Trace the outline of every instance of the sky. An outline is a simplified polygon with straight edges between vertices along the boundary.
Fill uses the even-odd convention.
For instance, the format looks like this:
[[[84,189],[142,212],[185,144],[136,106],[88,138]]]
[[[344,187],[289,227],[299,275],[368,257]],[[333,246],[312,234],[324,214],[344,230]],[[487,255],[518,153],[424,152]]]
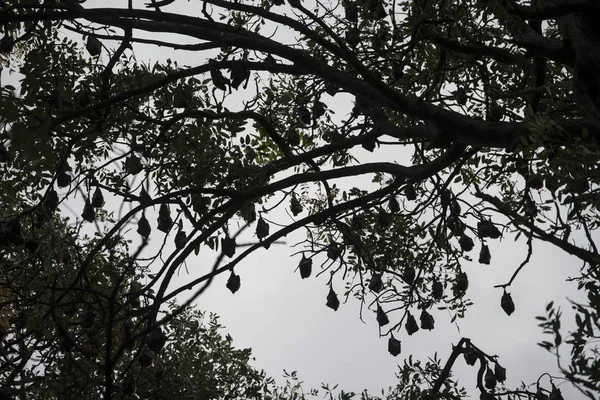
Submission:
[[[578,261],[553,246],[535,242],[531,262],[523,269],[510,289],[516,306],[516,312],[509,317],[500,308],[501,290],[492,286],[507,282],[526,255],[527,249],[523,240],[516,242],[509,236],[489,243],[492,256],[491,266],[465,262],[463,266],[470,280],[468,296],[473,302],[464,319],[452,325],[447,311],[433,310],[437,328],[431,331],[420,331],[409,338],[403,330],[395,336],[402,341],[402,354],[393,358],[387,351],[387,337],[380,338],[374,312],[364,311],[365,324],[359,320],[359,303],[353,298],[342,304],[336,312],[325,306],[328,274],[303,280],[295,270],[301,256],[289,257],[299,249],[290,246],[303,239],[300,233],[285,237],[286,243],[274,245],[268,250],[259,249],[234,269],[241,278],[241,289],[234,295],[225,288],[226,274],[217,277],[208,291],[195,302],[200,309],[217,313],[237,347],[252,348],[256,367],[264,370],[280,382],[283,370],[297,371],[306,388],[320,388],[321,383],[338,384],[343,390],[359,392],[367,388],[373,395],[396,383],[397,366],[409,355],[425,360],[437,353],[444,363],[460,337],[468,337],[482,350],[499,356],[499,362],[507,369],[508,387],[534,382],[544,372],[557,374],[556,359],[535,343],[549,338],[543,336],[535,317],[544,314],[546,303],[553,301],[564,309],[563,333],[575,324],[566,298],[581,298],[574,284],[564,281],[570,276],[576,275],[581,265]],[[169,57],[195,66],[194,54],[177,54],[166,49],[153,49],[146,46],[134,46],[136,56],[139,61],[160,60]],[[214,253],[205,254],[202,250],[198,256],[191,255],[186,262],[189,276],[182,272],[176,281],[182,284],[209,271]],[[461,357],[453,370],[463,386],[474,388],[476,368],[467,366]],[[569,386],[558,383],[566,399],[576,400],[584,397]],[[186,13],[192,3],[200,2],[178,0],[168,11]],[[120,6],[126,2],[89,0],[85,6]],[[388,159],[392,155],[380,152],[372,155],[359,151],[360,161],[382,158]],[[344,99],[336,102],[338,114],[350,111],[351,104]],[[135,0],[134,5],[141,6],[145,1]],[[549,387],[548,379],[544,377],[543,386]],[[365,186],[371,180],[367,176]],[[471,390],[475,398],[479,395]]]

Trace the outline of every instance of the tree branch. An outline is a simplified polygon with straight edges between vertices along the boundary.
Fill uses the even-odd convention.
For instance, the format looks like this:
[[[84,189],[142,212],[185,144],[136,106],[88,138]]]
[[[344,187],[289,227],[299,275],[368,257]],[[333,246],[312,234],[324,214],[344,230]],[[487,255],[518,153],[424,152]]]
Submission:
[[[477,191],[474,195],[495,206],[498,210],[500,212],[506,216],[516,225],[524,226],[542,240],[553,244],[562,249],[566,252],[577,257],[593,266],[600,264],[600,257],[594,253],[576,246],[566,241],[560,239],[553,235],[546,232],[527,219],[521,216],[516,212],[512,210],[509,206],[496,197]]]

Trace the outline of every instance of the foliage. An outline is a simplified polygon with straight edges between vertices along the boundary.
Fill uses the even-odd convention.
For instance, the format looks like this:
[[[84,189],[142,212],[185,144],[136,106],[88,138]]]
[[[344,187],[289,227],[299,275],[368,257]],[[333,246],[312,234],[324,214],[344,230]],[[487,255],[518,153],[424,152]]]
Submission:
[[[207,0],[177,14],[179,0],[153,1],[144,7],[100,8],[92,1],[6,1],[0,11],[4,32],[0,45],[4,67],[19,76],[19,84],[2,86],[1,205],[3,359],[23,374],[1,373],[5,386],[41,392],[37,375],[42,366],[55,377],[81,367],[88,373],[79,390],[109,398],[129,392],[137,369],[131,361],[143,356],[160,329],[174,333],[187,305],[203,293],[217,274],[231,274],[227,286],[233,293],[243,287],[243,261],[251,252],[268,250],[272,243],[293,232],[305,232],[301,274],[308,278],[313,267],[329,272],[327,305],[335,310],[341,305],[334,279],[343,278],[346,292],[376,311],[382,336],[435,328],[435,309],[446,308],[462,319],[471,304],[464,261],[490,262],[489,241],[513,236],[524,241],[530,251],[508,282],[497,285],[500,306],[509,316],[517,307],[508,290],[531,257],[533,240],[545,241],[570,254],[581,263],[581,276],[574,278],[588,295],[589,304],[575,304],[577,329],[564,341],[573,346],[571,364],[562,368],[566,378],[592,398],[600,393],[597,351],[589,346],[597,337],[599,255],[592,236],[599,224],[598,173],[600,126],[600,41],[595,28],[600,9],[593,0],[534,0],[528,3],[495,0],[437,1],[336,0],[324,2]],[[452,365],[460,353],[479,366],[477,380],[481,398],[505,395],[559,399],[555,386],[537,391],[495,387],[504,375],[497,359],[464,338],[441,370],[438,361],[407,363],[399,377],[402,396],[459,397],[466,395],[450,379]],[[250,356],[226,347],[218,335],[209,333],[202,350],[213,349],[224,359],[214,359],[213,367],[235,361],[234,377],[245,376],[244,390],[228,393],[231,376],[201,385],[207,397],[268,397],[263,375],[235,363]],[[183,396],[201,389],[182,383],[185,374],[211,365],[176,350],[189,342],[190,330],[184,330],[165,354],[175,366],[170,387],[156,389],[156,396]],[[214,255],[212,271],[177,288],[172,281],[192,252]],[[144,64],[135,55],[145,44],[194,54],[194,66],[170,60]],[[562,343],[558,310],[544,317],[541,325],[555,340],[541,345],[554,353]],[[48,389],[69,397],[75,384],[54,379]],[[169,302],[191,288],[195,291],[182,307],[167,309]],[[256,238],[247,249],[237,245],[251,228]],[[390,342],[390,353],[399,353],[400,343]],[[73,353],[77,366],[64,365]],[[140,392],[155,390],[151,384],[139,387]],[[353,102],[351,111],[335,105]],[[75,221],[65,217],[76,206]]]

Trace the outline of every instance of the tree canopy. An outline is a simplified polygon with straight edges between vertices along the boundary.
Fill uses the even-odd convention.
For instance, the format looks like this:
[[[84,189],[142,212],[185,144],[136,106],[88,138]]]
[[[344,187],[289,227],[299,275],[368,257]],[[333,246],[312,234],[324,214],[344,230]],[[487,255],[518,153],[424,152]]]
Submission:
[[[269,398],[271,381],[246,365],[250,354],[233,349],[213,328],[197,342],[190,324],[202,318],[187,307],[209,287],[215,275],[228,274],[227,289],[234,293],[244,289],[244,260],[253,252],[266,252],[286,235],[302,235],[293,251],[301,278],[323,274],[329,286],[323,295],[325,305],[336,311],[348,296],[373,312],[392,356],[402,353],[401,337],[437,328],[434,315],[441,306],[462,319],[471,303],[464,263],[491,264],[490,242],[513,238],[529,250],[509,281],[496,284],[498,308],[510,316],[519,305],[509,291],[531,258],[534,241],[544,241],[573,256],[575,280],[588,301],[574,304],[575,332],[562,332],[559,311],[550,303],[540,323],[551,339],[540,344],[558,357],[563,340],[572,348],[570,360],[558,362],[564,377],[592,400],[600,395],[598,340],[600,258],[594,237],[599,222],[600,100],[600,5],[592,0],[396,0],[287,1],[167,0],[110,8],[97,1],[5,0],[0,3],[2,77],[0,170],[1,322],[3,396],[85,398]],[[398,387],[389,395],[412,399],[459,398],[467,395],[452,379],[451,369],[460,354],[474,368],[480,398],[562,399],[555,382],[505,388],[506,371],[492,352],[465,338],[455,346],[448,361],[405,362]],[[215,259],[210,272],[177,286],[174,279],[194,252]],[[187,59],[144,62],[135,56],[140,48],[169,49]],[[215,378],[188,387],[185,377],[211,375]],[[200,346],[203,359],[191,358],[186,346]],[[163,363],[169,366],[159,378],[153,372]],[[184,296],[181,306],[168,304]]]

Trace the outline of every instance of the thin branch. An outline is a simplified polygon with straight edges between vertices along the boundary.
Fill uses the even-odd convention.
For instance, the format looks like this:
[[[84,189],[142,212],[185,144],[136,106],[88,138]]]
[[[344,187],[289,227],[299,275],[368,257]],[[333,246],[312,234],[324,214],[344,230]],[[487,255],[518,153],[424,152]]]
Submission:
[[[525,259],[519,266],[515,271],[508,282],[504,284],[496,285],[495,284],[494,288],[505,288],[510,286],[523,267],[528,264],[532,255],[532,235],[529,235],[528,242],[527,240],[528,251]]]

